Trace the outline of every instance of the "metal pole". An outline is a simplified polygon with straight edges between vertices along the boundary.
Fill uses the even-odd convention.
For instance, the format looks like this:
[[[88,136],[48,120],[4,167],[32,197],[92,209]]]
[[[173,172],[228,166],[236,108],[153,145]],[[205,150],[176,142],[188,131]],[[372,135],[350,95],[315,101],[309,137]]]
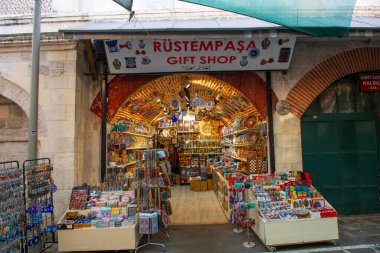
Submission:
[[[102,109],[101,130],[101,181],[103,181],[106,173],[107,163],[107,122],[108,100],[108,67],[106,63],[104,63],[103,68],[104,80],[102,83]]]
[[[40,11],[41,9],[41,5],[40,0],[35,0],[34,18],[33,29],[32,52],[31,74],[30,93],[29,123],[29,130],[28,155],[28,159],[36,159],[37,157],[38,126],[38,104],[39,82],[39,73],[40,51],[40,27],[41,15]]]
[[[267,103],[268,119],[268,123],[269,143],[270,169],[272,174],[274,174],[276,170],[275,167],[275,158],[274,143],[274,139],[273,118],[272,97],[272,87],[271,72],[267,70],[266,74],[267,92]]]

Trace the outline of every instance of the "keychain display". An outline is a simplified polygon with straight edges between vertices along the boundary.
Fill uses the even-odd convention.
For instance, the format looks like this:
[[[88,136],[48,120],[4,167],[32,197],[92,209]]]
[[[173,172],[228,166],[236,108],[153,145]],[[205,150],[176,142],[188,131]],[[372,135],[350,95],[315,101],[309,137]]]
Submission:
[[[23,164],[25,183],[25,228],[26,230],[25,235],[26,237],[25,242],[27,246],[32,248],[36,247],[40,248],[44,248],[46,243],[55,243],[55,232],[57,231],[57,227],[54,221],[54,214],[53,193],[57,191],[57,187],[54,183],[52,176],[53,166],[52,166],[49,158],[40,158],[42,159],[26,160]]]
[[[20,252],[22,247],[24,232],[23,220],[25,208],[24,201],[24,195],[23,172],[17,161],[6,162],[0,163],[0,188],[2,189],[0,192],[0,252]]]

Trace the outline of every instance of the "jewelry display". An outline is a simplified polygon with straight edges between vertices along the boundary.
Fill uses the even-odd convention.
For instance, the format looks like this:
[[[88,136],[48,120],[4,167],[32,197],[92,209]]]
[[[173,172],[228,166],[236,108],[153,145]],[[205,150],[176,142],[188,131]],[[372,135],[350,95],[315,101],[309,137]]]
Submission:
[[[39,158],[41,159],[26,160],[23,164],[25,183],[25,226],[26,230],[25,232],[26,242],[28,249],[33,250],[38,249],[42,250],[46,248],[46,243],[56,243],[55,231],[57,231],[57,227],[54,221],[54,214],[53,193],[57,191],[57,187],[54,183],[52,176],[53,167],[49,158]]]
[[[24,218],[25,214],[24,193],[24,178],[22,169],[17,161],[0,162],[0,189],[2,189],[0,192],[0,252],[21,252],[24,241]]]

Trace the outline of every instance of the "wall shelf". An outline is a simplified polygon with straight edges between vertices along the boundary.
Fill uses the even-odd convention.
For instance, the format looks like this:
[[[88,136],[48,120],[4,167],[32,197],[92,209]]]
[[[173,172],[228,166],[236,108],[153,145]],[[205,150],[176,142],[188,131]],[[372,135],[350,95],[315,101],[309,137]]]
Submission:
[[[228,134],[222,136],[225,137],[234,136],[236,135],[243,134],[251,132],[257,132],[260,130],[258,129],[244,129]]]
[[[215,140],[217,139],[212,140],[208,140],[204,139],[205,140],[182,140],[182,142],[219,142],[222,140]]]
[[[184,153],[182,154],[189,155],[207,155],[211,154],[215,155],[220,154],[224,154],[222,153]]]
[[[189,148],[183,148],[183,150],[187,150],[200,149],[220,149],[223,147],[191,147]]]
[[[124,149],[126,150],[136,150],[143,149],[147,149],[151,148],[146,146],[144,147],[130,147]]]
[[[251,143],[246,143],[244,144],[222,144],[222,146],[226,146],[237,147],[247,147],[255,145]]]
[[[241,161],[247,162],[247,159],[239,157],[233,156],[228,154],[224,154],[227,156]]]
[[[139,134],[137,133],[128,132],[124,131],[123,134],[126,134],[136,136],[148,138],[152,138],[154,134],[150,135]]]

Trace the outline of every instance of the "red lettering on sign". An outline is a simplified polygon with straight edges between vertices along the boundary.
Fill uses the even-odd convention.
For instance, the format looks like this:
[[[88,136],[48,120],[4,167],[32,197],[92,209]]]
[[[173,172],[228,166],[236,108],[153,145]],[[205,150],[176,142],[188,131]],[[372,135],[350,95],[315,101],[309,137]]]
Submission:
[[[223,44],[223,41],[216,41],[215,44],[215,51],[218,51],[219,50],[219,46],[220,48]]]
[[[207,43],[204,41],[202,41],[200,42],[199,51],[213,51],[213,45],[212,41],[208,41]]]
[[[251,40],[249,44],[246,48],[246,50],[249,50],[251,48],[256,48],[255,42],[252,40],[252,42]]]
[[[167,59],[167,63],[172,65],[179,64],[194,64],[195,60],[195,56],[188,56],[180,57],[176,57],[172,56],[174,57],[168,57]]]
[[[231,50],[235,51],[235,47],[233,42],[231,41],[229,41],[226,46],[224,51]]]
[[[153,42],[153,51],[156,52],[161,52],[161,43],[159,42],[155,42],[157,41]]]
[[[365,92],[379,92],[380,90],[380,74],[375,73],[373,74],[369,74],[360,76],[359,83],[360,87],[360,91]]]

